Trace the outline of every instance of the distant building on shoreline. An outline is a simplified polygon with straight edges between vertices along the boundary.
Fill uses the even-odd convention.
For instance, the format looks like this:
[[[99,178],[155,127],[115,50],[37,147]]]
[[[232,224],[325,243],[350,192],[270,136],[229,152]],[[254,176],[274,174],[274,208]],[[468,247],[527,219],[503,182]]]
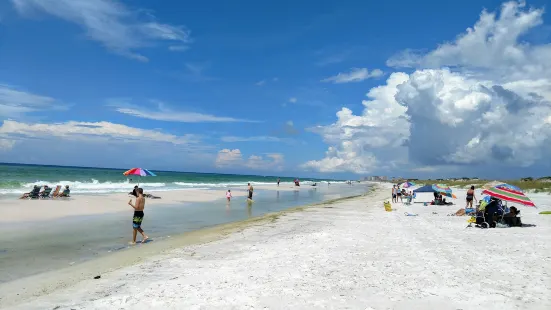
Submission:
[[[389,179],[385,176],[367,176],[369,177],[364,177],[364,181],[375,181],[384,182],[388,180]]]

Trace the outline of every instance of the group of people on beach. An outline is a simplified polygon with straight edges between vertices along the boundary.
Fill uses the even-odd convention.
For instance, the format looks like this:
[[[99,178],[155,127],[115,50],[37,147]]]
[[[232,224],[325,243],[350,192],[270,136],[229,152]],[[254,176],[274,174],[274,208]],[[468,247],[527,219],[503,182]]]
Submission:
[[[490,227],[495,227],[496,223],[495,215],[503,217],[505,222],[510,226],[517,226],[522,225],[519,218],[514,221],[520,212],[516,207],[512,206],[510,208],[498,198],[492,197],[488,199],[481,199],[478,204],[474,205],[477,201],[475,190],[475,186],[470,186],[466,193],[466,203],[465,208],[461,208],[456,212],[448,215],[458,216],[471,215],[476,219],[476,224],[480,224],[481,221],[488,221]],[[392,187],[392,202],[398,202],[399,198],[401,203],[405,197],[409,202],[414,195],[413,191],[407,192],[402,188],[401,190],[399,184]],[[434,199],[430,204],[439,205],[450,205],[454,203],[446,202],[446,201],[441,192],[434,191]]]
[[[403,187],[401,190],[399,185],[393,185],[392,192],[392,201],[393,203],[397,203],[399,198],[401,203],[402,201],[403,203],[403,198],[405,198],[410,201],[414,194],[413,195],[413,191],[407,192]]]
[[[70,190],[69,185],[66,185],[64,189],[61,191],[62,185],[57,185],[55,189],[52,188],[47,185],[40,186],[34,185],[33,189],[29,192],[22,195],[19,199],[40,199],[55,198],[70,197]]]
[[[252,202],[253,193],[254,189],[250,182],[247,185],[247,198],[249,202]],[[226,195],[227,202],[229,203],[233,197],[231,191],[232,190],[227,190]],[[278,180],[278,187],[279,185],[279,178]]]
[[[144,194],[143,188],[140,188],[136,185],[133,190],[129,195],[134,196],[136,200],[133,202],[131,198],[128,203],[134,210],[132,221],[133,233],[132,240],[130,243],[131,245],[135,245],[138,231],[142,235],[142,239],[141,243],[145,243],[149,238],[145,233],[141,227],[144,218],[145,200],[146,197],[155,199],[156,198],[161,198],[159,197],[148,194]],[[248,202],[252,202],[254,187],[248,182],[247,195]],[[232,194],[230,189],[226,193],[226,198],[229,204],[232,198]]]

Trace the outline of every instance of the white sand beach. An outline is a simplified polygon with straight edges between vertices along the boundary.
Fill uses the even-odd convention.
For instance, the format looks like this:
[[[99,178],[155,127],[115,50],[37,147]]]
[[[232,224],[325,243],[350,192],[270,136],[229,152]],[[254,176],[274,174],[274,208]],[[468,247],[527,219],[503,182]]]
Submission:
[[[123,193],[115,193],[111,194],[98,195],[82,194],[74,194],[69,198],[35,200],[21,199],[4,199],[0,201],[0,211],[2,215],[0,222],[17,222],[41,220],[48,220],[71,216],[92,215],[120,212],[128,212],[130,207],[126,204],[131,197],[127,194]],[[225,199],[225,193],[229,188],[232,192],[233,197],[242,197],[246,196],[247,185],[216,190],[212,189],[193,189],[153,192],[149,192],[146,188],[146,193],[162,197],[161,199],[147,199],[147,209],[178,204],[179,205],[192,202],[203,202],[214,201],[218,199]],[[310,186],[306,186],[296,187],[290,184],[272,185],[254,185],[255,194],[267,190],[290,191],[303,191],[313,188]]]
[[[45,277],[24,279],[0,287],[4,297],[0,300],[0,307],[11,309],[320,309],[551,309],[551,216],[536,214],[542,210],[551,210],[551,197],[543,194],[531,196],[540,209],[521,207],[523,222],[532,227],[486,229],[466,228],[466,217],[446,216],[463,206],[461,198],[458,205],[450,207],[394,204],[395,212],[384,212],[383,200],[388,199],[389,190],[385,188],[363,197],[267,216],[262,219],[207,233],[200,244],[182,246],[153,256],[145,244],[129,266],[101,272],[101,261]],[[405,216],[404,212],[418,213],[418,217]],[[101,279],[91,279],[97,272]],[[458,190],[458,198],[465,197]]]

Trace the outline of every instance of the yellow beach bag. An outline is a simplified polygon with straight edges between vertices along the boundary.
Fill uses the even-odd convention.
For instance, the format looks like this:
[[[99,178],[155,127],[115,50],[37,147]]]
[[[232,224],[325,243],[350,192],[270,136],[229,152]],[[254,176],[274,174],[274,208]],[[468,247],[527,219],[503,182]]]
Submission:
[[[391,204],[389,201],[385,201],[384,203],[385,211],[389,212],[392,211]]]

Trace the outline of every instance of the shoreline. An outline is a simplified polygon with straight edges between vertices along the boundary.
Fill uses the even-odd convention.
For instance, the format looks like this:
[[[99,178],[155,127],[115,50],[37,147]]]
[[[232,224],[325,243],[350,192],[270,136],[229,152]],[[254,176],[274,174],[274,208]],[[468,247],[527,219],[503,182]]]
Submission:
[[[127,201],[132,198],[126,193],[111,193],[109,194],[75,194],[68,198],[56,198],[40,200],[16,199],[2,199],[0,206],[1,217],[0,224],[14,224],[28,222],[60,219],[66,217],[107,214],[130,211]],[[230,189],[234,198],[246,197],[246,185],[218,189],[181,189],[165,191],[146,191],[146,193],[161,197],[161,199],[146,199],[146,209],[171,206],[184,206],[191,203],[204,202],[212,202],[225,198],[225,192]],[[265,191],[303,191],[320,187],[305,186],[297,187],[293,186],[263,185],[253,185],[255,196]]]
[[[46,272],[31,276],[18,279],[0,284],[0,291],[4,292],[6,296],[10,296],[9,301],[0,297],[0,308],[13,306],[23,300],[39,297],[71,286],[76,283],[92,278],[97,275],[113,272],[119,269],[135,265],[142,262],[143,258],[149,259],[169,255],[172,251],[194,245],[200,245],[220,240],[251,227],[264,225],[275,222],[282,216],[298,212],[303,212],[309,209],[362,198],[381,190],[375,185],[371,185],[364,194],[332,199],[312,204],[307,204],[239,221],[221,224],[184,233],[162,241],[142,245],[112,253],[101,257],[63,268]]]

